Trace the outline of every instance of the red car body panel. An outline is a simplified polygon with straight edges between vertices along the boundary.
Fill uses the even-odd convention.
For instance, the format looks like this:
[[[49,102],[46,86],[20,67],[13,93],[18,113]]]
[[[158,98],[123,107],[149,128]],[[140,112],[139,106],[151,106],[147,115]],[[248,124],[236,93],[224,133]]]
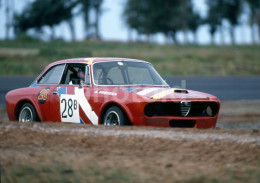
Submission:
[[[117,61],[134,61],[143,62],[138,60],[121,58],[83,58],[81,59],[72,59],[55,62],[47,66],[30,87],[18,89],[11,91],[6,95],[6,106],[9,119],[13,121],[18,120],[19,111],[22,105],[27,102],[32,104],[35,108],[38,117],[40,121],[47,121],[60,122],[66,118],[62,118],[73,112],[72,119],[81,123],[98,125],[96,124],[101,124],[105,113],[109,106],[116,105],[122,109],[132,125],[143,126],[168,127],[173,126],[170,124],[177,122],[184,123],[193,121],[194,125],[191,127],[198,128],[214,128],[216,125],[220,104],[218,98],[208,94],[195,91],[171,88],[168,86],[142,86],[138,85],[128,86],[99,86],[95,85],[93,75],[93,64],[102,62]],[[89,65],[91,84],[82,86],[76,85],[60,84],[48,85],[46,84],[42,85],[36,83],[43,75],[47,71],[54,66],[60,64],[67,64],[69,63],[83,63]],[[195,104],[199,107],[203,105],[212,105],[215,110],[214,115],[210,116],[195,115],[196,109],[193,116],[168,115],[171,113],[165,113],[165,115],[147,114],[143,111],[149,111],[147,108],[148,104],[176,106],[182,101],[189,101]],[[63,108],[62,97],[66,97],[71,97],[71,102],[68,106],[68,111]],[[63,102],[69,101],[65,98]],[[165,107],[166,112],[169,107]],[[66,123],[71,121],[62,121]]]

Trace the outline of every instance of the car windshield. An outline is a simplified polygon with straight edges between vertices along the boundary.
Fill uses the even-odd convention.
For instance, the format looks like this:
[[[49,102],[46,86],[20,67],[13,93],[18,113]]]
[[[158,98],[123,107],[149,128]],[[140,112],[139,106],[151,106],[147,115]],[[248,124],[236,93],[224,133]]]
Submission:
[[[145,62],[115,61],[112,61],[110,62],[105,62],[97,63],[93,64],[93,71],[94,83],[97,85],[160,85],[167,86],[167,84],[156,71],[153,66],[149,63]]]

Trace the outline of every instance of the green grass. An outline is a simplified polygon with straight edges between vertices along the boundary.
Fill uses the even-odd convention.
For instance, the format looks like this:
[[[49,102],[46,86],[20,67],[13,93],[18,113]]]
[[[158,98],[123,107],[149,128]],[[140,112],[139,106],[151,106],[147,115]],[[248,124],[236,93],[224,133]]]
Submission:
[[[48,43],[35,40],[23,41],[0,41],[0,48],[12,48],[35,49],[39,50],[38,54],[34,55],[14,55],[0,54],[0,75],[38,75],[47,64],[57,60],[70,58],[89,57],[118,57],[135,58],[149,61],[154,65],[161,75],[214,76],[245,75],[260,75],[260,46],[225,46],[221,47],[215,46],[183,46],[161,45],[152,44],[132,43],[106,42],[95,42],[91,41],[85,42],[78,42],[68,43],[60,41],[50,42]]]

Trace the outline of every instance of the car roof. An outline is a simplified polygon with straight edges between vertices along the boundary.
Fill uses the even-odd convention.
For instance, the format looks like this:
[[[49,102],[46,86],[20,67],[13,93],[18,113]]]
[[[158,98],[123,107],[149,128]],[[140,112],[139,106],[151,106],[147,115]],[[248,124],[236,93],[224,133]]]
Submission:
[[[109,57],[108,57],[88,57],[84,58],[76,58],[66,59],[58,61],[53,62],[46,66],[44,70],[41,73],[36,79],[36,80],[42,76],[47,70],[53,66],[60,64],[69,63],[82,63],[91,64],[89,65],[96,63],[111,61],[130,61],[144,62],[148,63],[148,62],[141,60],[134,59],[128,58]]]
[[[54,62],[48,65],[50,66],[47,67],[50,67],[54,65],[65,63],[85,63],[92,64],[100,62],[115,61],[131,61],[146,62],[146,61],[134,59],[129,58],[125,58],[109,57],[88,57],[86,58],[75,58],[62,60]]]

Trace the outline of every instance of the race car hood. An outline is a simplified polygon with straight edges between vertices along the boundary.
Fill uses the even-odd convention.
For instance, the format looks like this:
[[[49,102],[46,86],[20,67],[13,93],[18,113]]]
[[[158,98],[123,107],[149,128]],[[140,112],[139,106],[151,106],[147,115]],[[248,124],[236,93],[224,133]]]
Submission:
[[[147,88],[128,88],[123,90],[125,91],[132,92],[138,95],[142,96],[146,98],[157,100],[168,100],[183,99],[187,100],[191,99],[200,100],[209,99],[211,95],[208,95],[208,94],[195,91],[177,88],[172,88],[154,87],[149,88],[145,87]]]

